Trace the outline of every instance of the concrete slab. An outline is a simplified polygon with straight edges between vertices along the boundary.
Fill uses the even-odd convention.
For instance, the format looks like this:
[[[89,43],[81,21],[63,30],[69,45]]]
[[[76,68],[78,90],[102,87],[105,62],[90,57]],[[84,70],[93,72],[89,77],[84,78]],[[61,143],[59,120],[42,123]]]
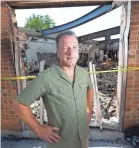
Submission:
[[[90,137],[89,135],[90,138],[88,139],[93,140],[101,140],[99,139],[104,140],[112,140],[123,139],[124,138],[124,134],[121,132],[115,130],[105,129],[100,130],[100,128],[91,128],[90,133]]]
[[[124,134],[120,132],[112,130],[109,130],[105,129],[101,130],[98,128],[95,128],[91,129],[89,140],[89,148],[133,148],[128,142],[124,140]],[[31,136],[30,134],[32,133],[25,131],[27,132],[22,133],[22,136],[24,135],[24,139],[20,134],[20,137],[15,137],[11,135],[8,137],[4,137],[2,138],[1,147],[4,148],[47,148],[47,143],[41,140],[37,139],[34,138],[36,137],[32,137],[32,139],[26,139]]]
[[[47,148],[47,143],[43,141],[39,140],[20,140],[14,141],[16,140],[12,141],[14,140],[10,141],[12,140],[5,140],[3,139],[1,143],[1,148]],[[134,148],[128,144],[128,143],[120,141],[119,142],[111,141],[104,141],[101,140],[97,141],[89,141],[89,148]]]

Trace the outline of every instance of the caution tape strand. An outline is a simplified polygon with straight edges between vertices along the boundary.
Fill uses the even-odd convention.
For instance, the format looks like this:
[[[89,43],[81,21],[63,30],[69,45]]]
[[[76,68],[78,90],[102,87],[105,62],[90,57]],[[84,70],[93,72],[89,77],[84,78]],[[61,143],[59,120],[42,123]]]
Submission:
[[[136,67],[132,68],[134,67],[129,67],[127,68],[118,69],[112,70],[102,71],[88,72],[89,74],[96,73],[94,74],[107,73],[120,72],[133,71],[138,71],[139,69],[139,67]],[[20,76],[16,77],[4,77],[0,79],[2,80],[19,80],[32,79],[36,78],[36,76]]]

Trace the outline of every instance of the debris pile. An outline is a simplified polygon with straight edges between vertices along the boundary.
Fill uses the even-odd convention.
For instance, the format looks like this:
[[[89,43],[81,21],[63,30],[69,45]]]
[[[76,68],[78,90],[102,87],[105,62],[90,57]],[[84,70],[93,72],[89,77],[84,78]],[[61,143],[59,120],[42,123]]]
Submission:
[[[134,125],[125,129],[124,131],[125,139],[135,147],[133,148],[139,148],[139,124],[137,125],[138,124]]]
[[[37,120],[40,121],[40,100],[37,100],[33,103],[32,103],[30,107],[31,107],[32,111],[32,112]],[[44,118],[43,123],[47,123],[48,120],[47,117],[46,109],[44,109]]]
[[[117,73],[100,73],[102,74],[97,74],[97,81],[99,93],[100,104],[102,112],[103,118],[108,119],[110,119],[112,117],[116,117],[116,105],[118,105],[117,97],[116,96],[117,80]]]
[[[117,86],[117,73],[101,73],[96,75],[97,77],[98,90],[102,93],[106,94],[108,97],[111,97],[114,91],[114,90]]]
[[[57,64],[57,60],[58,61],[56,53],[48,52],[50,53],[45,52],[47,53],[40,53],[42,54],[38,53],[37,52],[37,57],[39,62],[43,60],[45,60],[45,65],[44,69],[48,68],[49,67],[53,64]]]

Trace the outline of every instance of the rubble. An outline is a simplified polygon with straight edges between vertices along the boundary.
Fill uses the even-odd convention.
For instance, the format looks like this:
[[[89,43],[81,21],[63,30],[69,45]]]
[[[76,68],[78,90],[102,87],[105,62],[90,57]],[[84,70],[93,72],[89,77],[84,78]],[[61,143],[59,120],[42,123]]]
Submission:
[[[116,117],[116,106],[117,102],[116,93],[114,94],[115,89],[117,88],[117,73],[104,73],[100,74],[97,74],[97,79],[99,94],[100,104],[102,112],[103,118],[106,119],[110,119],[112,117]],[[107,110],[107,108],[109,104],[109,108]],[[112,99],[114,100],[111,100]]]
[[[40,100],[37,100],[33,103],[32,103],[30,107],[31,107],[32,111],[32,112],[37,120],[40,121]],[[47,123],[48,121],[47,116],[46,109],[44,109],[44,119],[43,123]]]
[[[103,93],[106,94],[107,94],[108,97],[111,97],[112,93],[113,95],[114,89],[115,88],[117,87],[117,73],[99,73],[101,74],[97,74],[97,78],[98,90]]]
[[[130,143],[136,148],[139,148],[139,124],[135,124],[135,125],[129,127],[124,130],[125,140],[126,140]]]
[[[49,67],[53,64],[56,64],[57,66],[57,60],[58,62],[57,55],[56,53],[49,52],[48,54],[47,52],[45,53],[40,54],[38,51],[37,55],[38,59],[39,62],[43,60],[45,60],[45,64],[44,69],[48,68]]]

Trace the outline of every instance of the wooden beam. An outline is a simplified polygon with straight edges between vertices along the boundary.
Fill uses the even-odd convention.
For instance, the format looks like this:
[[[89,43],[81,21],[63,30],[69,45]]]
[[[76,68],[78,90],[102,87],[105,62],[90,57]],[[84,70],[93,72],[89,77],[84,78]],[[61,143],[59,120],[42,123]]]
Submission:
[[[100,5],[104,5],[109,3],[113,3],[112,2],[111,0],[103,1],[105,0],[87,0],[89,1],[83,0],[69,0],[71,1],[67,0],[69,1],[65,0],[50,0],[44,1],[46,0],[42,1],[12,1],[12,2],[8,0],[9,1],[6,1],[10,6],[11,7],[15,9],[26,9],[41,8],[50,8],[54,7],[52,8],[59,7],[68,7],[83,6],[87,6]]]

